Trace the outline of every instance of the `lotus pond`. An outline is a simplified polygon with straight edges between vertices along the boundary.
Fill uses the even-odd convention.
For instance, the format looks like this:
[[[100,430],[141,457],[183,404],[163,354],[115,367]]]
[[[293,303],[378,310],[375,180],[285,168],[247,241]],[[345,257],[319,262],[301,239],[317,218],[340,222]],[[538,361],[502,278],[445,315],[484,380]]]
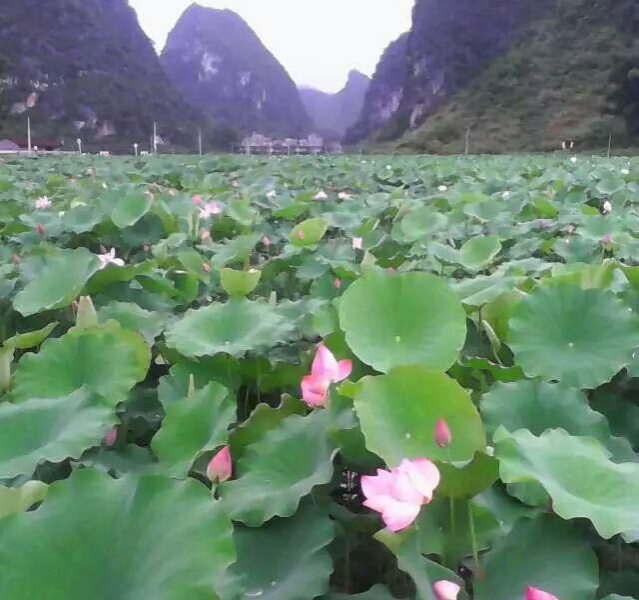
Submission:
[[[1,600],[393,600],[589,600],[639,596],[639,161],[549,155],[493,158],[357,157],[283,158],[236,157],[52,158],[5,160],[0,167],[0,596]]]

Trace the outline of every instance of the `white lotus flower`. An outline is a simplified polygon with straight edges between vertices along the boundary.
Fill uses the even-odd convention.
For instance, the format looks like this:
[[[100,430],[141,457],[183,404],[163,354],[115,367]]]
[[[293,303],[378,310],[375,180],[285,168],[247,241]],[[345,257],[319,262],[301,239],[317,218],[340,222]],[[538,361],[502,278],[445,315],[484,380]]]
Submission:
[[[362,248],[363,238],[361,237],[354,237],[352,240],[352,248],[357,250],[361,250]]]
[[[571,163],[575,164],[576,162],[577,164],[577,160],[578,160],[576,156],[572,156],[570,159]]]
[[[603,205],[603,209],[602,210],[604,214],[609,214],[612,210],[612,206],[610,202],[611,201],[606,200]]]
[[[626,168],[622,168],[620,172],[624,175],[629,175],[630,173],[630,171]]]
[[[445,185],[442,185],[438,186],[438,191],[441,192],[446,192],[448,189],[449,188]]]
[[[352,198],[352,195],[346,192],[341,192],[338,194],[338,198],[341,200],[348,200]]]
[[[507,190],[502,193],[502,197],[503,199],[507,199],[511,196],[511,192]]]
[[[100,270],[104,269],[110,264],[122,267],[125,263],[123,259],[116,258],[114,247],[108,252],[98,255],[100,262]]]
[[[314,198],[316,200],[324,200],[328,199],[328,195],[322,190],[317,193]]]
[[[39,210],[45,209],[49,207],[51,204],[51,202],[46,195],[42,197],[38,198],[35,203],[35,208]]]
[[[272,190],[266,193],[266,198],[270,200],[273,200],[277,195],[277,194],[275,190]]]
[[[206,219],[213,215],[217,215],[222,212],[222,208],[218,203],[214,202],[208,202],[204,207],[199,209],[199,215],[201,219]]]

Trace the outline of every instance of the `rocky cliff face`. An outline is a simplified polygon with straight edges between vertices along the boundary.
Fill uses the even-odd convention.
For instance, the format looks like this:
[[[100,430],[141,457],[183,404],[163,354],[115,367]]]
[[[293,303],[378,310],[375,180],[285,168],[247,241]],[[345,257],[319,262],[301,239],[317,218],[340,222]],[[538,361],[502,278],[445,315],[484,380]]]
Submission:
[[[388,46],[378,64],[375,73],[369,86],[358,118],[345,135],[345,143],[354,143],[364,140],[383,127],[397,111],[400,105],[403,95],[405,83],[407,45],[409,34],[405,33]]]
[[[126,0],[0,0],[0,54],[6,61],[2,81],[10,114],[2,127],[2,136],[17,134],[24,136],[24,118],[27,111],[31,117],[35,135],[55,139],[66,138],[69,145],[78,137],[106,146],[116,141],[121,144],[135,142],[146,144],[150,138],[154,121],[158,122],[160,134],[169,141],[177,141],[194,133],[189,131],[197,113],[178,97],[165,74],[151,43],[139,26],[136,15]]]
[[[182,15],[169,37],[160,59],[174,85],[189,103],[209,116],[235,127],[241,133],[256,132],[280,136],[300,137],[312,130],[311,122],[303,106],[296,86],[284,68],[262,43],[245,21],[232,11],[206,8],[193,3]]]
[[[370,78],[358,71],[354,70],[349,73],[347,82],[343,89],[333,95],[311,88],[300,88],[300,96],[307,111],[313,122],[315,131],[328,139],[339,141],[343,138],[348,128],[352,126],[359,117],[370,82]]]

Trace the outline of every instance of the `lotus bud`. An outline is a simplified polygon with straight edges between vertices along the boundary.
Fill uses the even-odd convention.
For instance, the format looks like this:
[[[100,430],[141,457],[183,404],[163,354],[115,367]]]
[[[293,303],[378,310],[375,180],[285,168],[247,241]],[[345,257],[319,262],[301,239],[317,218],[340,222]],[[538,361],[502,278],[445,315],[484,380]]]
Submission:
[[[559,600],[555,596],[549,593],[533,587],[528,585],[526,592],[525,600]]]
[[[608,245],[612,243],[611,233],[607,233],[603,235],[601,239],[601,243],[604,245]]]
[[[14,348],[0,348],[0,392],[4,392],[9,389],[11,382],[11,367],[14,356]]]
[[[36,231],[40,236],[44,236],[45,232],[45,229],[43,225],[41,224],[37,224],[36,227]]]
[[[444,448],[449,446],[452,440],[452,435],[450,430],[444,418],[438,418],[434,431],[434,438],[435,442],[439,447]]]
[[[103,442],[105,446],[110,447],[114,446],[115,443],[117,439],[117,428],[113,428],[106,433],[103,439]]]
[[[231,182],[231,187],[234,188],[234,189],[238,187],[238,181],[235,179],[234,178]]]
[[[568,224],[566,227],[566,232],[570,234],[574,233],[575,229],[574,225],[572,224]]]
[[[12,256],[12,260],[15,265],[17,265],[19,264],[21,259],[20,258],[16,253],[13,253]]]
[[[98,324],[98,317],[90,296],[81,296],[78,305],[76,317],[76,326],[79,328],[86,328]]]
[[[439,580],[433,584],[433,590],[436,596],[437,600],[457,600],[457,597],[460,591],[460,586],[453,582],[445,580]]]
[[[209,264],[207,263],[202,263],[202,265],[201,266],[204,271],[208,273],[211,271],[211,268]]]
[[[354,237],[352,240],[352,248],[356,250],[360,250],[362,249],[363,239],[362,237]]]
[[[304,238],[304,233],[302,230],[298,230],[296,233],[296,237],[300,240],[303,240]]]
[[[202,196],[199,194],[194,194],[191,199],[192,203],[197,206],[201,204],[202,202]]]
[[[209,240],[211,236],[210,231],[208,230],[201,230],[200,235],[201,240],[204,241]]]
[[[339,278],[335,278],[333,282],[333,286],[337,289],[339,289],[341,286],[341,281]]]
[[[269,247],[271,244],[272,243],[269,237],[265,236],[263,236],[262,241],[263,245],[267,247]]]
[[[224,446],[211,460],[208,465],[206,472],[207,478],[213,483],[226,481],[232,476],[232,465],[230,451],[228,446]]]

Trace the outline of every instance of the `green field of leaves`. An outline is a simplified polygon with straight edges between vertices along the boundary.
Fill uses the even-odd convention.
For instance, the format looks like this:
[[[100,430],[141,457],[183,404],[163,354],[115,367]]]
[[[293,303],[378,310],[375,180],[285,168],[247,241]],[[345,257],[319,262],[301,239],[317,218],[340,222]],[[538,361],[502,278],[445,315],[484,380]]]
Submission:
[[[639,595],[639,161],[558,155],[505,157],[159,157],[129,158],[80,156],[5,160],[0,166],[0,594],[1,600],[386,600],[618,600]]]

